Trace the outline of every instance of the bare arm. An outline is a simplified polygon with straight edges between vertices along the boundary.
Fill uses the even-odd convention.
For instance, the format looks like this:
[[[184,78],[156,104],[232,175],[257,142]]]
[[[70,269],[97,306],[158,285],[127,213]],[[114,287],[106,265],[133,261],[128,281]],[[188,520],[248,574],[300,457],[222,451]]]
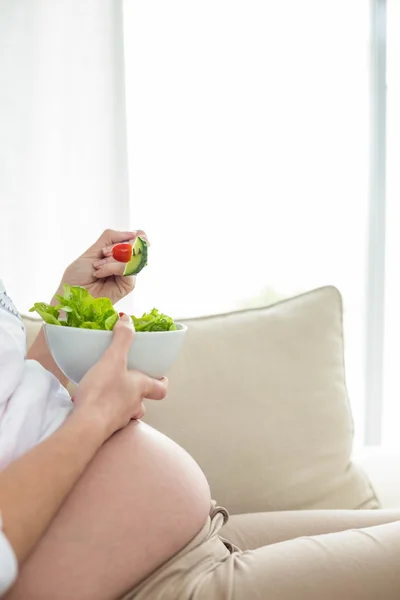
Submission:
[[[13,548],[19,563],[23,561],[39,540],[61,505],[101,445],[116,431],[125,427],[131,419],[141,418],[144,413],[142,402],[144,398],[164,399],[167,389],[167,380],[154,380],[141,373],[127,370],[127,357],[134,335],[132,320],[124,314],[115,325],[112,342],[97,364],[92,367],[81,381],[75,397],[75,409],[62,426],[52,435],[0,472],[0,508],[3,519],[3,530]]]
[[[13,548],[19,563],[23,561],[39,540],[64,500],[98,449],[108,437],[104,422],[100,419],[96,419],[92,413],[83,410],[74,412],[57,432],[0,472],[0,501],[5,533]]]
[[[67,387],[69,381],[68,379],[57,366],[48,348],[44,332],[44,328],[42,327],[30,348],[27,355],[28,358],[37,361],[47,370],[54,374],[63,386]]]

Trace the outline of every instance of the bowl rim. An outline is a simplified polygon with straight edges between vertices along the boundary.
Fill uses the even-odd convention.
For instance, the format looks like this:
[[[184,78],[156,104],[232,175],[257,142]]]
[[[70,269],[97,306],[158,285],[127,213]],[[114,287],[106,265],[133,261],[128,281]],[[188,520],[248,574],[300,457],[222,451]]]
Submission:
[[[98,330],[86,328],[68,327],[63,327],[59,325],[47,323],[43,322],[44,327],[49,329],[53,328],[62,330],[66,330],[83,331],[88,332],[92,334],[111,334],[114,332],[107,330]],[[182,323],[176,322],[177,330],[157,331],[141,331],[135,332],[135,336],[147,335],[151,334],[154,336],[156,335],[175,334],[187,331],[188,327]]]

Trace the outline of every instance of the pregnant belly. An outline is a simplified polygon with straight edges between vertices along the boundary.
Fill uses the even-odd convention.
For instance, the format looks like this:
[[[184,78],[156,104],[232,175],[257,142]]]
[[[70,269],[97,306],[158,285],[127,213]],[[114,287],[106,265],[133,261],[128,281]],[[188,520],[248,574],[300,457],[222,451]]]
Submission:
[[[101,449],[84,474],[35,550],[22,569],[17,583],[10,596],[11,600],[94,600],[110,600],[118,597],[134,586],[186,545],[202,527],[210,510],[210,491],[204,475],[195,461],[179,446],[159,432],[140,422],[132,422],[128,427],[114,435]]]

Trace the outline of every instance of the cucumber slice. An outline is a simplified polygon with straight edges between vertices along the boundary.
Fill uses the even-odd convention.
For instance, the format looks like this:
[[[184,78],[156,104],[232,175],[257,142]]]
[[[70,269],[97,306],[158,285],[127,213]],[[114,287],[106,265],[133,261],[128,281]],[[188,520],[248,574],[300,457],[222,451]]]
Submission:
[[[132,250],[133,254],[131,259],[126,265],[123,275],[128,276],[134,275],[138,273],[147,265],[148,251],[147,243],[140,236],[136,240]]]

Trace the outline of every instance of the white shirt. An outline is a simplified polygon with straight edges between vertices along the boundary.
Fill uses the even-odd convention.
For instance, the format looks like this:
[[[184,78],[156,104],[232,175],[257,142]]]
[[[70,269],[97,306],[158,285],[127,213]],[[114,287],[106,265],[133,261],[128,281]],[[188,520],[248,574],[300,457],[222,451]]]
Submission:
[[[0,279],[0,470],[54,432],[60,426],[72,409],[73,405],[67,391],[52,374],[45,369],[36,361],[26,359],[26,340],[25,327],[19,314],[5,291],[2,281]],[[2,523],[0,517],[0,597],[12,585],[17,575],[17,562],[10,544],[2,531]]]

